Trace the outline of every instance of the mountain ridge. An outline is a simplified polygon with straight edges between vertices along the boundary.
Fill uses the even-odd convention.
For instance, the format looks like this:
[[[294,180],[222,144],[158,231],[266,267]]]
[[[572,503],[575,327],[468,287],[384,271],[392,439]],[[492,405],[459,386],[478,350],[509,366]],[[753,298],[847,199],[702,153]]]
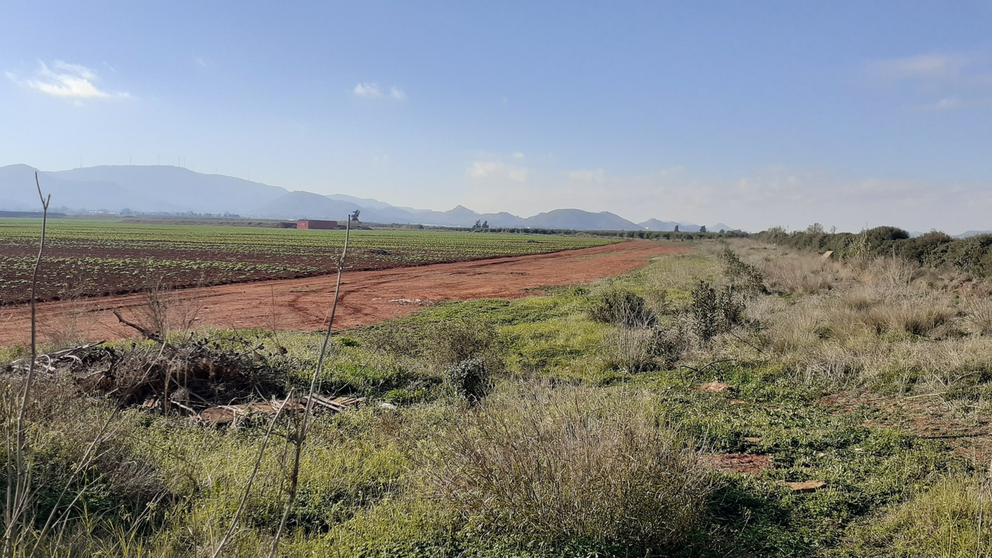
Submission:
[[[44,192],[52,194],[53,208],[79,212],[86,211],[164,213],[234,214],[275,219],[341,219],[357,210],[364,222],[469,227],[481,221],[494,228],[533,228],[587,230],[671,230],[653,227],[679,224],[684,233],[699,229],[699,225],[653,219],[638,224],[606,211],[596,212],[570,208],[552,210],[528,217],[520,217],[507,212],[478,213],[460,204],[446,211],[400,207],[382,201],[343,194],[324,195],[300,190],[292,191],[285,188],[218,174],[204,174],[180,167],[166,165],[138,166],[109,165],[58,171],[41,171],[24,163],[0,167],[0,211],[32,211],[37,209],[38,202],[33,184],[35,171],[39,174]],[[721,228],[729,230],[725,225],[707,227],[714,232]]]

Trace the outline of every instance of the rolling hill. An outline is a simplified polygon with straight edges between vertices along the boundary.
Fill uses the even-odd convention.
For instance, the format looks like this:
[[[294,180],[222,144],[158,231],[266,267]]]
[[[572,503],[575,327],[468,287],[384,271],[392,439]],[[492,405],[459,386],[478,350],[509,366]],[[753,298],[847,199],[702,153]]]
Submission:
[[[52,193],[52,209],[83,213],[87,211],[154,213],[227,214],[274,219],[294,219],[307,218],[340,220],[357,209],[361,211],[361,218],[364,222],[470,227],[479,220],[493,227],[587,230],[661,231],[673,230],[676,222],[652,219],[638,224],[608,212],[593,212],[576,209],[559,209],[524,218],[506,212],[479,213],[460,205],[446,211],[398,207],[382,201],[343,194],[322,195],[304,191],[290,191],[284,188],[217,174],[202,174],[177,166],[101,166],[51,172],[38,171],[45,193]],[[37,211],[40,204],[34,186],[34,173],[38,170],[26,165],[19,164],[0,167],[0,211]],[[690,223],[679,223],[681,231],[690,232],[700,228]],[[714,225],[710,230],[730,229],[723,225]]]

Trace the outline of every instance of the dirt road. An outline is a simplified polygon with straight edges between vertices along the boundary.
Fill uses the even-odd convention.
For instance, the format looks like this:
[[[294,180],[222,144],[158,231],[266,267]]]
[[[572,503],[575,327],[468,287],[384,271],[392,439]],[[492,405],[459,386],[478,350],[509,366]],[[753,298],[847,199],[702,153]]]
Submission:
[[[683,252],[686,248],[670,243],[647,241],[630,241],[611,245],[539,255],[520,256],[377,271],[345,273],[335,323],[335,329],[375,323],[411,313],[421,306],[443,300],[463,300],[483,298],[519,298],[537,287],[588,283],[601,278],[623,274],[647,264],[652,257]],[[171,295],[170,314],[173,320],[185,318],[198,326],[314,330],[324,327],[333,301],[334,276],[266,281],[185,290]],[[127,295],[77,301],[38,304],[39,341],[79,333],[88,341],[118,339],[135,335],[135,331],[119,323],[112,311],[118,310],[126,320],[141,321],[148,305],[147,295]],[[30,311],[28,305],[0,308],[0,346],[29,343],[30,338]]]

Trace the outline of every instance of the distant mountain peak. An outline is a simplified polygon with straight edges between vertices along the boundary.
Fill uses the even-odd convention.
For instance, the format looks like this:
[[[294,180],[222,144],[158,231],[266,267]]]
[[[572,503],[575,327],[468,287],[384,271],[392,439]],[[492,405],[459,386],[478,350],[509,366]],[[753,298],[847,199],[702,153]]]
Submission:
[[[493,228],[513,228],[591,230],[664,230],[651,227],[655,223],[668,223],[653,219],[637,225],[609,211],[592,212],[573,208],[557,209],[524,218],[506,212],[478,213],[460,204],[447,211],[442,211],[397,207],[384,202],[342,194],[322,195],[302,190],[290,191],[284,188],[218,174],[206,174],[173,165],[107,165],[51,172],[39,171],[45,193],[52,193],[53,207],[80,210],[84,209],[117,212],[127,209],[133,212],[162,213],[236,214],[277,219],[311,218],[340,220],[360,208],[362,222],[470,227],[477,221],[486,221]],[[33,175],[35,169],[23,163],[0,167],[0,210],[35,210],[38,204]]]

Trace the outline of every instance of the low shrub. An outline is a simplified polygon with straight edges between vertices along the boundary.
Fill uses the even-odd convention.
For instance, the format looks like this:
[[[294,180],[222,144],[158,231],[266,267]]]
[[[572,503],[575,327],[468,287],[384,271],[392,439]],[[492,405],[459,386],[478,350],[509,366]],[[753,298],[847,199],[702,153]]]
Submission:
[[[719,258],[723,265],[724,274],[731,284],[740,291],[748,295],[755,295],[768,292],[763,282],[765,279],[763,273],[755,266],[745,262],[739,258],[735,252],[728,247],[721,252]]]
[[[640,329],[624,327],[613,328],[604,335],[601,347],[601,351],[607,368],[624,372],[635,373],[652,369],[656,367],[656,362],[654,358],[654,350],[655,329]]]
[[[449,367],[444,373],[445,379],[458,395],[466,398],[469,402],[474,403],[479,401],[489,394],[492,388],[492,382],[488,366],[485,360],[478,358],[470,358]]]
[[[649,397],[621,390],[597,395],[582,389],[523,386],[515,392],[493,395],[435,439],[436,448],[426,467],[429,482],[435,493],[461,516],[472,531],[517,539],[522,543],[551,547],[582,541],[624,545],[640,555],[676,550],[704,521],[706,500],[712,489],[711,475],[701,462],[699,454],[681,445],[672,432],[657,428],[649,413]]]
[[[443,368],[454,365],[470,359],[480,359],[485,361],[490,372],[494,372],[502,366],[502,347],[496,325],[489,319],[470,317],[456,317],[431,323],[423,333],[421,355],[439,368]]]
[[[643,328],[650,327],[656,323],[658,317],[647,307],[645,299],[634,293],[624,289],[615,288],[608,290],[600,296],[589,312],[590,318],[598,322],[610,324],[622,327],[635,328]]]
[[[727,285],[718,290],[706,281],[700,281],[692,292],[692,301],[689,311],[692,318],[692,329],[703,344],[707,344],[718,334],[727,332],[737,326],[745,323],[745,316],[746,304],[741,294],[731,285]]]

